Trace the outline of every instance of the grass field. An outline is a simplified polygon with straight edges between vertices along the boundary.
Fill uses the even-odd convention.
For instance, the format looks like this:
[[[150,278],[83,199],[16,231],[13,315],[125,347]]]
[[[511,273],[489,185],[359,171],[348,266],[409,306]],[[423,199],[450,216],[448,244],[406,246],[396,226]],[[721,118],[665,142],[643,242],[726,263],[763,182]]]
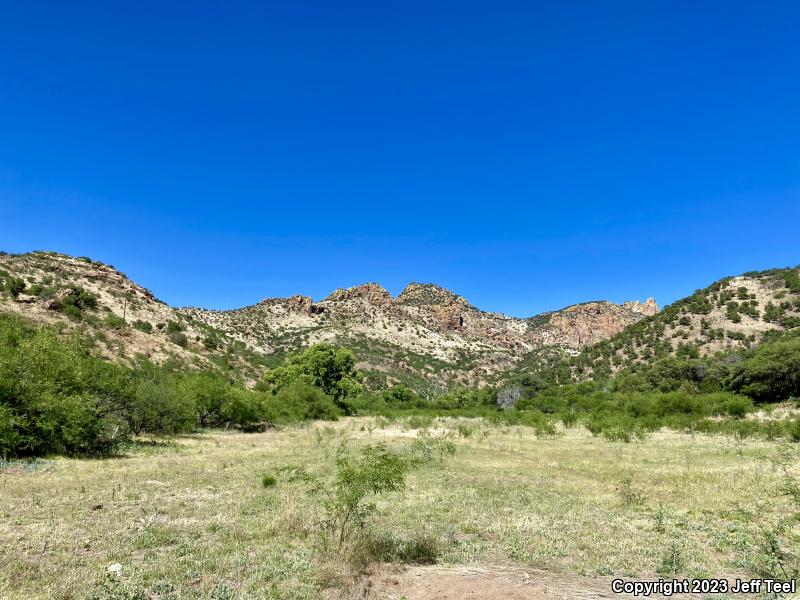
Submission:
[[[318,474],[332,473],[336,450],[345,442],[350,449],[381,441],[398,450],[408,447],[419,433],[407,425],[363,418],[255,434],[210,432],[131,447],[122,457],[102,460],[51,459],[30,464],[5,463],[0,476],[0,598],[313,598],[345,595],[366,563],[383,557],[364,549],[336,552],[320,548],[322,510],[301,484],[280,479],[274,487],[262,487],[261,478],[287,464],[302,464]],[[790,509],[780,490],[781,476],[771,462],[780,449],[775,443],[663,432],[636,443],[609,442],[574,428],[550,438],[536,438],[530,429],[491,426],[479,421],[439,420],[433,424],[440,434],[449,430],[457,450],[411,472],[404,491],[379,498],[379,511],[365,536],[388,545],[420,547],[420,556],[443,565],[486,565],[525,566],[571,577],[684,575],[688,577],[751,576],[763,565],[762,532]],[[108,566],[120,563],[122,576],[107,573]]]

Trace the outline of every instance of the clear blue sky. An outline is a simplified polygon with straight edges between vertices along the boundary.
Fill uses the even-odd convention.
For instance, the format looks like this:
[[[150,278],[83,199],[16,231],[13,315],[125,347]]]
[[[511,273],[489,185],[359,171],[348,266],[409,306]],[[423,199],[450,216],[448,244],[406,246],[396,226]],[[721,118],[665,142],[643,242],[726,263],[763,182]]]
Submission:
[[[110,262],[172,304],[228,308],[298,292],[320,299],[335,288],[376,280],[396,294],[411,280],[436,282],[464,295],[480,308],[524,316],[590,299],[622,300],[650,296],[666,304],[724,275],[800,262],[800,2],[543,2],[469,1],[97,2],[32,2],[0,2],[0,250],[50,249]]]

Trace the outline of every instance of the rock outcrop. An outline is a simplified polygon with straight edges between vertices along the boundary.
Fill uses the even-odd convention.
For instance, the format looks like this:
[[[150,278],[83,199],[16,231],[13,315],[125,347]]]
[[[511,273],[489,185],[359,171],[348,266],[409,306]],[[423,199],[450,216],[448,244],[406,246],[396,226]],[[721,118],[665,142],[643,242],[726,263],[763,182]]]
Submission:
[[[630,301],[624,302],[622,306],[627,309],[647,316],[651,316],[657,314],[661,309],[651,296],[643,303],[639,301]]]

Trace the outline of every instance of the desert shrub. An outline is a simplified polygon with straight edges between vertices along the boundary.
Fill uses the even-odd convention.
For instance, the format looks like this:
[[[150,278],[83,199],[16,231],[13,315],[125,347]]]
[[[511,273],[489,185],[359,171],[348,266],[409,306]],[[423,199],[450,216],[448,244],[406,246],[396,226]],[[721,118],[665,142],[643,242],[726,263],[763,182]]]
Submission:
[[[411,455],[421,464],[425,464],[437,461],[442,461],[445,457],[454,455],[457,450],[452,434],[446,433],[435,435],[424,429],[423,428],[411,444]]]
[[[357,458],[339,455],[336,461],[336,474],[332,481],[313,474],[301,467],[284,467],[281,472],[287,474],[290,480],[307,484],[309,494],[319,500],[325,513],[324,529],[330,536],[337,549],[341,550],[345,543],[356,532],[361,533],[370,518],[378,509],[372,499],[376,496],[401,491],[404,487],[406,475],[413,464],[407,457],[389,450],[383,443],[363,448]]]
[[[433,404],[435,407],[447,410],[457,410],[490,406],[496,406],[496,392],[491,388],[472,389],[461,387],[456,387],[439,397]]]
[[[184,375],[179,385],[181,392],[195,407],[198,427],[213,427],[222,425],[224,421],[222,410],[227,398],[230,387],[229,382],[219,374],[212,372],[195,372]]]
[[[153,329],[152,324],[146,321],[141,320],[137,320],[132,323],[133,328],[146,333],[152,333]]]
[[[363,565],[380,562],[411,564],[435,564],[439,560],[442,549],[442,542],[432,534],[421,532],[414,532],[409,536],[399,536],[389,532],[369,532],[360,539],[354,550],[353,555],[354,562]]]
[[[173,343],[183,348],[187,347],[189,342],[188,337],[183,333],[179,331],[175,331],[168,334],[168,339]]]
[[[21,278],[13,276],[5,276],[3,283],[3,290],[8,293],[11,297],[16,298],[26,289],[26,282]]]
[[[432,426],[434,420],[434,416],[429,414],[422,415],[412,415],[403,420],[403,430],[426,429]]]
[[[169,334],[184,332],[185,328],[180,322],[173,320],[169,320],[166,324],[166,333]]]
[[[518,384],[514,384],[506,387],[498,391],[496,399],[497,405],[501,408],[505,409],[514,407],[516,404],[522,397],[524,391],[522,386]]]
[[[97,307],[97,296],[81,287],[77,286],[73,286],[69,288],[65,288],[57,300],[52,301],[51,308],[62,312],[70,316],[80,316],[83,310],[88,309],[93,309]]]
[[[105,325],[111,329],[118,330],[124,329],[127,325],[126,321],[121,317],[113,313],[109,313],[106,317],[104,321]]]
[[[793,396],[800,396],[800,337],[789,337],[765,344],[750,352],[742,362],[734,366],[728,384],[729,388],[752,398],[757,402],[770,402],[781,401]]]
[[[791,440],[796,443],[800,443],[800,419],[793,419],[788,426],[788,433]]]
[[[134,388],[133,402],[125,412],[125,418],[132,433],[138,435],[144,432],[155,433],[175,433],[189,431],[195,427],[197,419],[197,409],[194,398],[181,387],[179,375],[167,366],[158,366],[146,360],[140,360],[132,374],[132,384]]]
[[[387,405],[400,408],[419,407],[424,406],[424,401],[413,391],[405,385],[399,384],[381,392],[381,397]]]
[[[219,412],[221,421],[227,425],[235,425],[246,431],[254,431],[259,429],[258,425],[264,418],[266,414],[264,406],[265,399],[261,393],[235,386],[228,386],[224,396],[222,405]]]
[[[646,499],[646,495],[644,491],[640,486],[636,484],[631,476],[624,476],[617,487],[617,492],[624,506],[629,507],[634,507],[643,505]]]
[[[265,474],[261,480],[262,487],[266,488],[273,487],[277,484],[278,480],[276,476],[271,474]]]

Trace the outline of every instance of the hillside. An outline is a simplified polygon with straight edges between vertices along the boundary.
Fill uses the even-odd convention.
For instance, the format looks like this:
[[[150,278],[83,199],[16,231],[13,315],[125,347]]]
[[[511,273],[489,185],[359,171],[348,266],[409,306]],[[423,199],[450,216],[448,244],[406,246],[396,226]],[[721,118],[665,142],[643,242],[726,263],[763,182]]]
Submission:
[[[263,369],[263,359],[225,334],[199,322],[192,323],[176,310],[157,298],[147,289],[133,282],[114,267],[84,257],[76,258],[51,252],[33,252],[19,255],[0,254],[0,278],[6,283],[7,292],[0,296],[0,309],[21,316],[38,324],[58,324],[68,330],[76,330],[89,333],[102,357],[131,364],[139,355],[158,363],[173,360],[186,366],[204,368],[215,364],[227,370],[235,370],[238,377],[253,381]],[[8,282],[15,278],[22,281],[17,296],[8,292]]]
[[[543,348],[556,348],[572,353],[611,336],[659,310],[654,301],[619,304],[602,301],[589,302],[524,319],[479,310],[462,297],[433,284],[410,283],[396,298],[375,283],[337,290],[318,303],[306,296],[266,299],[255,305],[229,311],[216,311],[199,308],[173,308],[111,266],[84,257],[76,258],[51,252],[35,252],[18,255],[0,254],[0,277],[6,282],[19,279],[18,294],[5,293],[0,301],[0,308],[40,323],[64,323],[64,327],[88,331],[105,357],[130,362],[139,354],[159,363],[172,358],[194,366],[214,364],[240,375],[246,381],[255,382],[267,366],[278,364],[287,353],[321,341],[352,347],[369,382],[375,386],[401,381],[417,385],[430,381],[445,387],[454,383],[477,384],[488,382]]]
[[[632,325],[621,332],[585,349],[570,361],[573,373],[582,379],[615,372],[627,366],[644,363],[665,356],[700,357],[725,352],[746,350],[780,334],[800,327],[800,267],[746,273],[740,276],[724,278],[701,290]]]
[[[539,348],[554,346],[574,351],[614,334],[658,309],[654,302],[619,305],[607,302],[590,302],[527,319],[521,319],[479,310],[462,297],[436,285],[411,283],[395,298],[379,285],[370,283],[351,288],[337,290],[320,302],[301,296],[265,300],[255,305],[232,311],[213,311],[197,308],[182,309],[181,313],[195,322],[201,322],[220,330],[258,352],[278,360],[288,352],[318,342],[328,342],[353,348],[359,360],[359,367],[376,386],[399,381],[416,384],[428,379],[445,385],[454,383],[483,384],[518,363],[528,353]]]

